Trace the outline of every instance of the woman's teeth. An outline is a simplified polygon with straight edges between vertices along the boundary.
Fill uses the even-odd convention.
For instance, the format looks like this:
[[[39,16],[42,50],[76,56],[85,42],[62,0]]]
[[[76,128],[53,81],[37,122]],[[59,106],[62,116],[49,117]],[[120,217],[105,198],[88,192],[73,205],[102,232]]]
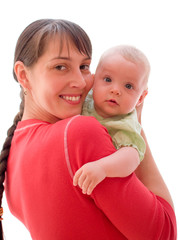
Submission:
[[[80,97],[81,96],[61,96],[62,98],[68,101],[75,101],[73,102],[78,101],[79,101]]]

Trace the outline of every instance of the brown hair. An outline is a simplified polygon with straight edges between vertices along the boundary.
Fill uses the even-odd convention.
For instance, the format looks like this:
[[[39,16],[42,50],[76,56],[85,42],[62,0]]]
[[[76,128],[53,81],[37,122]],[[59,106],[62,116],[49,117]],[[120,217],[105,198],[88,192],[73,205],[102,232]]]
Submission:
[[[68,40],[72,43],[80,53],[84,54],[91,58],[92,52],[92,48],[90,40],[88,36],[82,28],[76,24],[66,20],[42,19],[36,21],[32,23],[24,29],[17,42],[15,52],[14,58],[14,62],[19,61],[23,62],[25,66],[29,67],[36,63],[38,59],[44,52],[45,47],[52,37],[59,36],[60,44],[60,51],[64,41],[68,44]],[[4,188],[3,184],[5,177],[5,173],[7,166],[7,162],[11,145],[12,138],[18,122],[22,119],[24,108],[24,94],[21,88],[20,98],[21,97],[20,111],[15,117],[12,125],[9,129],[7,133],[7,137],[5,141],[1,152],[0,159],[0,207],[2,204],[2,199]],[[4,239],[3,236],[2,225],[2,221],[0,221],[0,239]],[[16,81],[17,79],[14,70],[13,72],[14,77]]]

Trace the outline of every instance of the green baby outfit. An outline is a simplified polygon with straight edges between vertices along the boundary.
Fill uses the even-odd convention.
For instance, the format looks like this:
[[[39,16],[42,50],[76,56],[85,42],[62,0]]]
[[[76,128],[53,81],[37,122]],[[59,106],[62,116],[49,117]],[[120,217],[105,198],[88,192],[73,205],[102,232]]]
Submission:
[[[83,109],[82,114],[88,116],[93,116],[105,127],[106,127],[110,135],[111,135],[114,146],[118,149],[121,147],[129,146],[133,147],[137,150],[139,154],[140,160],[141,162],[143,160],[146,148],[145,142],[140,133],[141,131],[141,126],[138,121],[137,116],[136,110],[128,114],[124,115],[119,115],[114,117],[108,118],[104,118],[99,115],[96,111],[94,107],[94,103],[92,95],[92,92],[90,92],[87,97],[83,106]]]

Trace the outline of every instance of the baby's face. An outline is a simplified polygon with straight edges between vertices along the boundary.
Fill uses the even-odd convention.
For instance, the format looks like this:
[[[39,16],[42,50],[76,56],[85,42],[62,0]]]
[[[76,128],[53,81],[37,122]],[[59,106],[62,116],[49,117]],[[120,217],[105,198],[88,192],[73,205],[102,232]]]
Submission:
[[[144,77],[146,73],[144,66],[140,64],[136,64],[132,62],[128,61],[118,54],[114,54],[104,58],[98,68],[96,72],[95,77],[93,88],[93,96],[94,100],[95,108],[98,114],[105,118],[112,117],[118,115],[127,114],[133,111],[137,104],[138,104],[145,89]]]

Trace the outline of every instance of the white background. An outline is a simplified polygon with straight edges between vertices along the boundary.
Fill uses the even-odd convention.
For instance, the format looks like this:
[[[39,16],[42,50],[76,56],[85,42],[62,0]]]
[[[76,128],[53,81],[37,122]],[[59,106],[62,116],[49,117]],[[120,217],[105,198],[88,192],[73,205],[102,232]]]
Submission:
[[[66,19],[77,23],[84,28],[90,37],[93,45],[93,56],[92,71],[93,73],[101,53],[108,48],[120,44],[131,44],[142,50],[147,56],[151,64],[151,73],[149,81],[149,94],[145,102],[143,113],[143,125],[154,157],[173,198],[178,224],[180,221],[180,187],[179,158],[180,116],[179,112],[180,96],[180,9],[178,0],[154,0],[149,1],[145,0],[98,0],[94,1],[72,0],[53,0],[47,1],[37,0],[26,1],[22,0],[8,1],[9,0],[0,2],[0,110],[1,114],[0,121],[0,145],[1,147],[6,136],[6,130],[11,126],[14,116],[18,112],[20,100],[19,95],[19,86],[13,79],[12,73],[14,48],[19,35],[26,26],[33,21],[42,18],[57,18]],[[6,240],[18,239],[27,240],[31,239],[28,232],[22,224],[10,214],[4,197],[3,204],[5,213],[3,222]]]

